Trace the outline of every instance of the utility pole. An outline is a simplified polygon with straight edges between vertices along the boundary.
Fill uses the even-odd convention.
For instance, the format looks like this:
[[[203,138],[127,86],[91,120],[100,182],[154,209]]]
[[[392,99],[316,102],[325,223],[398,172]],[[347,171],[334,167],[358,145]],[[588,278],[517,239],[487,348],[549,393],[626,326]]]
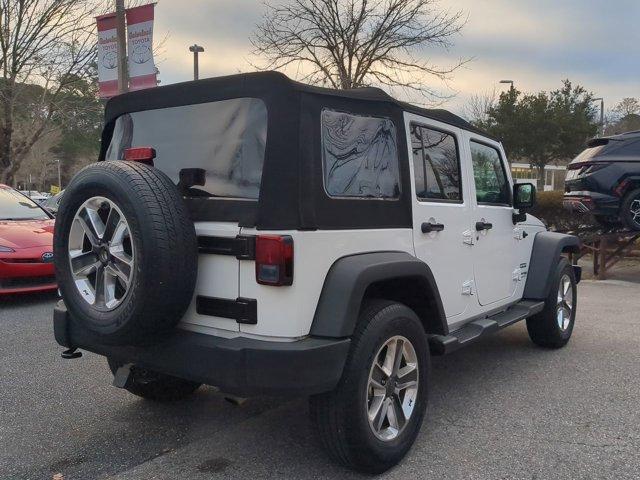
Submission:
[[[58,182],[58,186],[62,191],[61,175],[60,158],[56,159],[57,164]]]
[[[198,80],[199,78],[199,53],[203,53],[204,52],[204,48],[203,47],[196,44],[193,44],[195,45],[189,47],[189,51],[193,53],[194,57],[194,80]]]
[[[604,137],[605,135],[604,113],[605,106],[604,102],[604,98],[600,97],[592,99],[593,102],[599,101],[601,102],[600,109],[600,123],[601,137]]]
[[[126,47],[126,28],[125,13],[124,0],[116,0],[117,31],[118,47],[118,93],[121,94],[128,91],[128,71]]]

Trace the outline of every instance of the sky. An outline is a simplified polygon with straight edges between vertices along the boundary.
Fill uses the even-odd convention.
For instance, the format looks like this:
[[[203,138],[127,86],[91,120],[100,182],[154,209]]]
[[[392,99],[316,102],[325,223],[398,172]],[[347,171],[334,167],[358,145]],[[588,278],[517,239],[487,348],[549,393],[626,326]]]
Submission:
[[[470,62],[455,73],[445,92],[455,95],[442,106],[462,115],[470,96],[509,87],[498,83],[504,79],[513,80],[518,89],[525,92],[557,89],[565,78],[582,85],[599,97],[603,95],[608,109],[625,97],[640,97],[640,0],[440,0],[438,8],[454,11],[463,10],[469,19],[450,51],[434,48],[423,49],[418,55],[438,65],[448,65],[460,58],[473,58]],[[249,38],[264,11],[263,0],[159,0],[156,11],[155,40],[165,40],[157,59],[163,85],[192,79],[194,62],[187,46],[197,43],[206,49],[200,57],[201,78],[253,70]],[[443,89],[442,83],[435,78],[427,81],[430,86]]]

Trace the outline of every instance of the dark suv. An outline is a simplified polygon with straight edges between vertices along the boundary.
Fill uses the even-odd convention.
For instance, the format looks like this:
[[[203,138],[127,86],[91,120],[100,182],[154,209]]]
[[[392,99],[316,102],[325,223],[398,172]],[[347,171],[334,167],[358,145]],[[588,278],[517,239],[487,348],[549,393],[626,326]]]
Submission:
[[[640,230],[640,131],[636,131],[614,136],[594,139],[589,142],[586,150],[569,164],[565,185],[564,207],[572,211],[592,214],[598,222],[607,227],[615,227],[621,224],[633,230]]]

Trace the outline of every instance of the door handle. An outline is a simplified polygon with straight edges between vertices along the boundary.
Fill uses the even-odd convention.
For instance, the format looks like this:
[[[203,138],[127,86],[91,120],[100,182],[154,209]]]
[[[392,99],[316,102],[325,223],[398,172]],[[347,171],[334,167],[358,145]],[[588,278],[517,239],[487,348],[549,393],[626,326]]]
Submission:
[[[493,228],[493,224],[491,223],[480,221],[478,222],[476,222],[475,229],[476,227],[476,231],[485,231],[489,230]]]
[[[440,232],[444,230],[445,228],[444,224],[438,223],[426,222],[421,224],[421,229],[423,233]]]

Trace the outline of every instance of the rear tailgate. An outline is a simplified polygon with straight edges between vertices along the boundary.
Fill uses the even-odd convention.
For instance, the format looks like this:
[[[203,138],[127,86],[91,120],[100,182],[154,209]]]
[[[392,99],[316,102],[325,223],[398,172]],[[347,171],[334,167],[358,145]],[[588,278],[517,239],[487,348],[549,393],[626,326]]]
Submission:
[[[205,333],[215,333],[210,329],[218,329],[228,331],[239,332],[239,325],[235,319],[199,314],[197,310],[196,300],[198,296],[209,298],[223,299],[235,301],[239,295],[239,261],[235,256],[204,253],[199,253],[198,276],[193,300],[182,320],[181,325],[184,328]],[[196,222],[195,226],[198,237],[212,237],[235,238],[240,232],[240,228],[237,223],[227,222]]]

